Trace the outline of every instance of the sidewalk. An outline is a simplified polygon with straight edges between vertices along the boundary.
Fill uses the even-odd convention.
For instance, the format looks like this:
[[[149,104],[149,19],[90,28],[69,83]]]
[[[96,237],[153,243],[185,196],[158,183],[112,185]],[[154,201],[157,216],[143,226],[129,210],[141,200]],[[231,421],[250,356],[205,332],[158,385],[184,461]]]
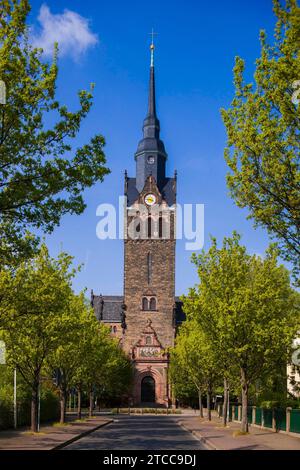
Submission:
[[[0,433],[0,450],[53,450],[65,444],[70,441],[72,442],[95,430],[112,422],[112,419],[109,419],[99,416],[92,418],[84,418],[84,421],[78,422],[71,420],[64,426],[55,426],[51,425],[41,426],[41,433],[33,435],[26,429],[2,431]]]
[[[182,426],[191,432],[203,443],[210,449],[215,450],[300,450],[300,438],[295,437],[281,433],[276,433],[262,429],[253,426],[249,426],[249,435],[234,436],[233,434],[240,430],[240,423],[229,423],[229,427],[223,428],[221,419],[213,415],[211,422],[199,417],[184,417],[179,421]]]

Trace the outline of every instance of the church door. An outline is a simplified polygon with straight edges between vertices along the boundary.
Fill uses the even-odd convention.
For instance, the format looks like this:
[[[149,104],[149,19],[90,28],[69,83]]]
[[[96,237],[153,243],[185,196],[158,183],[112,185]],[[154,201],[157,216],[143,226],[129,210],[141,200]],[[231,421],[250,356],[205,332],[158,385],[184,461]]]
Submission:
[[[155,381],[151,376],[147,376],[143,378],[141,385],[141,402],[146,403],[155,403]]]

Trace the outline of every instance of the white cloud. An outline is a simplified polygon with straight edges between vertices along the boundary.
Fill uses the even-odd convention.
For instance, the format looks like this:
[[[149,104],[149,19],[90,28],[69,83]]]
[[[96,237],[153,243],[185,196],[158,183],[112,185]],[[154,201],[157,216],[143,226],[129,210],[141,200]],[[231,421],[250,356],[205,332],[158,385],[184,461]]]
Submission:
[[[34,47],[39,47],[43,48],[45,54],[49,56],[53,54],[54,43],[58,42],[60,56],[71,55],[76,61],[86,52],[88,48],[98,44],[98,36],[91,31],[88,19],[85,18],[75,12],[65,9],[62,14],[52,14],[48,6],[44,3],[40,9],[38,20],[41,26],[41,29],[38,34],[34,34],[33,39],[33,43]]]

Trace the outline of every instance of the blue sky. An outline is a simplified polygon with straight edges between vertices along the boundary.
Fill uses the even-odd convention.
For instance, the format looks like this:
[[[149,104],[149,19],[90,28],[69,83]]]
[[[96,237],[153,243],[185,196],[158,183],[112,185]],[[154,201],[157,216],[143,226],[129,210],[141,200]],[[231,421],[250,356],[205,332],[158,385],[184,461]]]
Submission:
[[[156,70],[157,104],[163,139],[169,156],[167,171],[170,176],[178,169],[178,203],[205,203],[205,247],[209,247],[209,235],[213,233],[220,241],[235,230],[241,233],[250,253],[263,253],[269,241],[264,231],[254,229],[252,222],[246,220],[247,211],[239,209],[229,197],[225,179],[227,169],[223,158],[226,136],[219,109],[229,106],[234,93],[232,71],[235,55],[246,59],[247,79],[252,80],[255,60],[260,54],[259,30],[264,28],[271,37],[275,21],[271,0],[234,0],[209,2],[200,0],[152,1],[120,1],[70,0],[41,2],[33,0],[29,21],[34,26],[35,42],[42,42],[46,50],[51,46],[52,39],[56,34],[61,43],[60,67],[57,93],[60,101],[74,109],[76,105],[76,94],[79,89],[88,88],[91,81],[96,83],[94,107],[84,124],[77,140],[79,146],[96,133],[104,134],[107,142],[106,153],[111,173],[102,184],[98,184],[85,192],[86,210],[82,216],[64,216],[60,226],[46,240],[52,255],[56,255],[62,248],[75,257],[75,264],[86,263],[74,282],[76,292],[86,287],[102,294],[121,294],[123,287],[123,241],[99,241],[96,236],[96,207],[103,202],[117,205],[119,195],[122,195],[124,169],[128,170],[130,177],[135,175],[134,153],[141,136],[142,123],[146,113],[149,69],[149,33],[153,26],[159,35],[156,39]],[[191,252],[185,250],[184,240],[177,243],[176,275],[176,293],[182,294],[197,281],[195,267],[190,263]],[[73,37],[76,32],[54,27],[57,14],[62,22],[66,16],[78,22],[77,39]],[[42,4],[44,15],[38,20]],[[78,14],[74,16],[64,10]]]

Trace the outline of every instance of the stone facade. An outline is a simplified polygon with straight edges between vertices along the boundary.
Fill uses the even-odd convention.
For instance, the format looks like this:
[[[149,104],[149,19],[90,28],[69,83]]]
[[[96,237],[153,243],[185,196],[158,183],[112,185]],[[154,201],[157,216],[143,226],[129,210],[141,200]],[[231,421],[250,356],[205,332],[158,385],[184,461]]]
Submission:
[[[175,211],[169,208],[160,193],[154,178],[150,176],[147,180],[144,188],[135,204],[127,212],[127,226],[140,226],[139,232],[129,235],[125,243],[124,290],[124,300],[126,307],[126,330],[123,341],[123,347],[132,359],[136,369],[133,402],[137,406],[141,400],[141,381],[146,375],[154,378],[156,393],[156,403],[163,405],[168,405],[170,400],[167,376],[168,361],[167,348],[174,346],[175,328],[174,312],[175,308],[175,242],[174,235]],[[151,329],[158,342],[159,355],[152,357],[146,354],[142,356],[135,353],[138,344],[144,336],[145,326],[151,321]],[[157,211],[157,206],[145,208],[143,216],[142,211],[143,201],[147,194],[154,194],[161,211]],[[159,218],[164,216],[164,220],[160,225]],[[135,223],[133,213],[138,219],[138,223]],[[153,343],[148,346],[149,352],[153,347]],[[149,219],[151,219],[151,233],[149,229]],[[164,231],[168,236],[163,238]],[[174,191],[176,190],[174,182]]]
[[[125,173],[125,194],[127,201],[124,216],[125,233],[124,248],[124,296],[95,296],[92,292],[92,303],[98,320],[112,325],[112,333],[120,339],[120,343],[134,364],[134,384],[130,401],[134,407],[142,404],[168,406],[172,403],[168,377],[169,357],[168,348],[173,346],[177,326],[184,320],[181,302],[175,296],[175,240],[177,173],[174,178],[166,178],[166,164],[167,156],[164,145],[160,138],[160,124],[156,114],[154,69],[153,60],[150,71],[149,102],[148,111],[143,128],[143,138],[140,142],[135,156],[136,162],[136,177],[130,178]]]

